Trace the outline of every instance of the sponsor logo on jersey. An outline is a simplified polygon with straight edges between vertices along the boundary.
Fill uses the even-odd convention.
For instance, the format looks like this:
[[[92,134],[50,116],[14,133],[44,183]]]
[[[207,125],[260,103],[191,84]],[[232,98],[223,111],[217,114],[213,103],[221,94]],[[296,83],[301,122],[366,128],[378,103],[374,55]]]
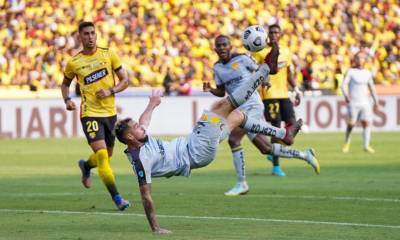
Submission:
[[[86,85],[91,84],[107,76],[108,72],[106,68],[102,68],[84,77],[85,86]]]
[[[144,178],[144,173],[141,169],[139,172],[138,170],[138,176],[142,178],[143,176]]]
[[[215,125],[215,124],[219,123],[219,118],[215,116],[212,116],[210,120],[210,123]]]
[[[239,66],[239,63],[237,62],[235,62],[231,64],[231,68],[234,70],[237,70]]]
[[[201,117],[200,119],[203,121],[208,121],[208,115],[204,113]]]

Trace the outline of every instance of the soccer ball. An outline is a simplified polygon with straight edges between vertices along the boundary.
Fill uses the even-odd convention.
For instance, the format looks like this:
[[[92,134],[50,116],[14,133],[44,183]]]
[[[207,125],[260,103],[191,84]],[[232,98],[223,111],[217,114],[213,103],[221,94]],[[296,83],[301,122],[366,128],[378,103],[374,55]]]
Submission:
[[[244,47],[249,51],[253,52],[257,52],[265,48],[266,45],[267,35],[263,27],[259,25],[254,25],[247,27],[244,31],[242,37],[242,42]]]

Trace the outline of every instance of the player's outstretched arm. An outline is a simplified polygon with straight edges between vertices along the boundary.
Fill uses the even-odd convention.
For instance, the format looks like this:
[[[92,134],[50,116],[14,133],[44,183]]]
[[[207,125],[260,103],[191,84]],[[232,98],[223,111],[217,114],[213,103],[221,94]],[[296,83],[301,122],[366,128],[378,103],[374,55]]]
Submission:
[[[154,110],[161,102],[161,91],[154,91],[153,89],[152,94],[149,98],[149,100],[148,104],[146,108],[142,114],[139,119],[139,124],[144,126],[147,127],[149,126],[151,120],[152,114]]]
[[[151,194],[151,184],[145,184],[140,186],[140,190],[142,201],[143,206],[150,226],[153,232],[153,233],[160,234],[166,234],[171,233],[171,231],[164,229],[160,228],[160,227],[157,221],[156,216],[155,209]]]

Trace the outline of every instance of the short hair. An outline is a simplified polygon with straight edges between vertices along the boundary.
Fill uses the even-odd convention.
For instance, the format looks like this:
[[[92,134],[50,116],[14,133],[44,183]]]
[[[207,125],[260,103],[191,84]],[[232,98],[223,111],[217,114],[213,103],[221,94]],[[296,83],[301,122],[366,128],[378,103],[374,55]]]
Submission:
[[[224,38],[227,39],[230,43],[230,38],[226,35],[220,34],[222,35],[218,35],[215,39],[215,43],[218,39],[222,38]]]
[[[268,26],[268,29],[277,28],[281,31],[281,28],[279,24],[275,23],[276,24],[272,24]]]
[[[125,137],[125,134],[129,127],[128,123],[133,119],[130,118],[126,118],[122,120],[119,120],[116,124],[114,128],[114,133],[117,138],[121,143],[126,144],[127,144]]]
[[[84,21],[80,23],[78,29],[79,33],[80,32],[85,28],[91,26],[91,27],[95,27],[94,23],[89,21]]]

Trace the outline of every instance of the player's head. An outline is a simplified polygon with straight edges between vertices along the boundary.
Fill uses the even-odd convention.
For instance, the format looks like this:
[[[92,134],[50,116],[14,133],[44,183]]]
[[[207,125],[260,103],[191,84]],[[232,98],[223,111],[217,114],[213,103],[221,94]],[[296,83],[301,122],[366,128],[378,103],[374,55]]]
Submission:
[[[114,130],[115,135],[120,142],[128,145],[131,144],[135,144],[141,142],[143,142],[146,138],[146,133],[143,127],[139,125],[139,123],[135,121],[130,118],[126,118],[126,119],[121,120],[116,123]]]
[[[353,67],[358,68],[364,67],[363,66],[365,62],[365,58],[364,54],[363,54],[360,52],[356,54],[353,59]]]
[[[274,41],[278,42],[280,38],[281,34],[281,27],[277,24],[271,24],[273,25],[269,25],[268,30],[268,36],[269,42],[270,44],[273,40]]]
[[[220,60],[224,61],[228,61],[230,59],[231,55],[231,51],[232,47],[229,37],[225,35],[221,35],[217,36],[214,42],[215,46],[215,48],[214,49],[218,56]]]
[[[82,43],[84,49],[90,49],[95,48],[97,35],[96,36],[95,26],[93,22],[87,22],[85,21],[80,23],[78,28],[79,36],[80,39]]]

